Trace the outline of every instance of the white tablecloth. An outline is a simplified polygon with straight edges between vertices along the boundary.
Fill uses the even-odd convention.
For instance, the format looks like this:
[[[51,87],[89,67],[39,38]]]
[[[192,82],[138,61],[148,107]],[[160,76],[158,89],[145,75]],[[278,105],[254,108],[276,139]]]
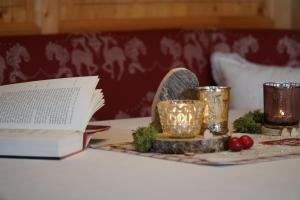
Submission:
[[[221,167],[195,165],[150,158],[114,152],[93,149],[89,149],[81,153],[63,160],[0,159],[0,200],[12,200],[16,199],[25,200],[76,199],[80,200],[85,199],[128,199],[132,200],[157,199],[205,199],[252,200],[256,199],[285,200],[300,200],[300,159],[291,159],[253,164]],[[146,126],[151,118],[137,118],[135,119],[117,120],[97,122],[99,124],[112,125],[111,129],[104,133],[99,133],[96,138],[105,140],[100,144],[104,144],[127,141],[131,141],[131,131],[140,126]],[[235,118],[237,113],[231,113],[231,119]]]

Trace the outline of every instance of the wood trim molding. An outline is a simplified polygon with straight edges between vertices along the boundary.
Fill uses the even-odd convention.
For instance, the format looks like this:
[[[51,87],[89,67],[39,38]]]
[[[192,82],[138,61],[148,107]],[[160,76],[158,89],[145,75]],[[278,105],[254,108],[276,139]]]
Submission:
[[[270,18],[262,17],[242,17],[238,18],[232,17],[211,17],[207,18],[177,18],[147,19],[114,19],[92,20],[61,21],[59,25],[59,32],[65,33],[66,32],[76,32],[99,31],[114,31],[118,30],[122,31],[137,30],[160,29],[169,28],[216,28],[214,27],[224,28],[273,28],[273,22]]]

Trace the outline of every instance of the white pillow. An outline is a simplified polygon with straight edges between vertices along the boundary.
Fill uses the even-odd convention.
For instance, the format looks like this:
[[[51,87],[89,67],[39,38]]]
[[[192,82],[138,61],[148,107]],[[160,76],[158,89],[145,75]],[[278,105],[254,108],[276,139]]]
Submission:
[[[286,66],[269,66],[256,64],[249,62],[237,54],[233,53],[226,53],[216,52],[211,55],[212,74],[214,79],[218,85],[223,86],[227,86],[231,87],[231,92],[230,107],[233,109],[241,109],[245,108],[250,109],[263,109],[263,83],[268,82],[300,82],[300,68],[293,68]]]

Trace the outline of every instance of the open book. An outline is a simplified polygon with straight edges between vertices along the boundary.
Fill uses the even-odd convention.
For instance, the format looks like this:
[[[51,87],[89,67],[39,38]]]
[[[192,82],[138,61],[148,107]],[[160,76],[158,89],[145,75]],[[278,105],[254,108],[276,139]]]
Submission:
[[[30,82],[0,86],[0,156],[31,157],[60,158],[79,152],[85,148],[87,139],[84,133],[88,123],[93,114],[104,105],[104,98],[101,90],[95,89],[99,80],[98,76],[88,76],[84,77],[79,77],[56,79]]]

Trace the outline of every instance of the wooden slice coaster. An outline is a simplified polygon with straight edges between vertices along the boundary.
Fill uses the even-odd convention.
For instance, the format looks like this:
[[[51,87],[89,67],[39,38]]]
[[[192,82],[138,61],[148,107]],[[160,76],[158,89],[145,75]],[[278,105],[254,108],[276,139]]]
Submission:
[[[205,139],[201,136],[193,138],[182,139],[172,138],[167,138],[159,136],[155,139],[152,145],[151,151],[154,152],[161,153],[176,154],[197,153],[207,153],[218,152],[222,151],[227,150],[227,143],[230,137],[231,136],[225,135],[221,135],[223,136],[215,136],[211,139]]]

